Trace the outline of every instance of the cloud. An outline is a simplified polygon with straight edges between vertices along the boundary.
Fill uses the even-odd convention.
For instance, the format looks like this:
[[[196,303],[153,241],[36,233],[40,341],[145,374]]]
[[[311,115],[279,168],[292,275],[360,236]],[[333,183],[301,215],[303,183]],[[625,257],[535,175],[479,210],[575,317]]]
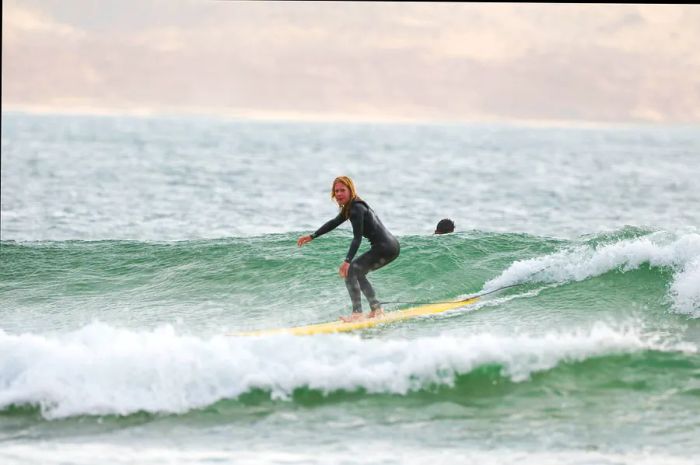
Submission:
[[[64,40],[73,40],[85,38],[85,33],[73,27],[56,21],[38,9],[24,6],[11,1],[3,2],[3,42],[8,41],[10,45],[19,40],[24,36],[44,36],[47,40],[52,37]]]
[[[202,2],[126,1],[101,16],[95,14],[93,2],[14,1],[4,3],[4,29],[12,38],[3,42],[3,106],[67,104],[73,102],[104,109],[150,108],[165,111],[266,114],[341,114],[426,119],[559,119],[619,121],[699,122],[700,118],[700,9],[694,6],[620,5],[408,3]]]

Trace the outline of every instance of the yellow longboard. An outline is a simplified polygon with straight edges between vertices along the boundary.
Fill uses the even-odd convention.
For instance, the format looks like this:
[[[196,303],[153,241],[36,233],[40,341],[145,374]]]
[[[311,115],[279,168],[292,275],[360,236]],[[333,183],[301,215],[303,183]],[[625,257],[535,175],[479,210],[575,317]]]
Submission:
[[[360,321],[347,323],[340,321],[316,324],[305,326],[286,328],[281,328],[228,334],[232,336],[263,336],[280,334],[303,335],[311,335],[347,332],[374,327],[379,325],[406,320],[421,316],[437,314],[453,309],[473,304],[480,299],[478,297],[474,297],[465,300],[431,304],[390,312],[386,312],[384,316]]]

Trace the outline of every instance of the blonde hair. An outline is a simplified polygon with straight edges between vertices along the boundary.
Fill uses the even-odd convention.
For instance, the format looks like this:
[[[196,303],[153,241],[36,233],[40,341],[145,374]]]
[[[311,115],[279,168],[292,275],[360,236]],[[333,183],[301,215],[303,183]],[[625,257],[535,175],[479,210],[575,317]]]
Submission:
[[[334,189],[335,185],[339,182],[345,185],[349,189],[350,193],[350,200],[346,204],[342,206],[341,213],[346,219],[349,218],[350,210],[353,201],[358,197],[356,191],[355,185],[351,178],[344,176],[340,176],[335,178],[332,184],[331,189],[331,199],[335,199],[335,194]]]

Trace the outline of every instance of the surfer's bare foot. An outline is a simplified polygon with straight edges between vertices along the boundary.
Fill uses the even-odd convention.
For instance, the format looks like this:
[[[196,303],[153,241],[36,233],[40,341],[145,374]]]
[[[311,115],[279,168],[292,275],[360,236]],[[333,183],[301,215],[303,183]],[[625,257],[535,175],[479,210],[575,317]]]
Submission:
[[[384,316],[384,312],[383,309],[379,308],[369,312],[368,317],[369,318],[380,318]]]
[[[340,319],[341,320],[346,323],[360,321],[364,321],[365,317],[363,313],[353,313],[349,316],[345,317],[346,316],[341,316]]]

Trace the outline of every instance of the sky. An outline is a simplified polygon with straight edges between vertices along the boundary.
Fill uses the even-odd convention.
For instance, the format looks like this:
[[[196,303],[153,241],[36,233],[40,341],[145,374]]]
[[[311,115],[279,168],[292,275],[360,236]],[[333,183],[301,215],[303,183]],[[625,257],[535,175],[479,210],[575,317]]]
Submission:
[[[3,0],[2,39],[2,109],[7,110],[139,114],[202,114],[257,118],[424,121],[522,121],[614,123],[700,123],[700,5],[495,3],[286,2],[252,2],[193,0]]]

